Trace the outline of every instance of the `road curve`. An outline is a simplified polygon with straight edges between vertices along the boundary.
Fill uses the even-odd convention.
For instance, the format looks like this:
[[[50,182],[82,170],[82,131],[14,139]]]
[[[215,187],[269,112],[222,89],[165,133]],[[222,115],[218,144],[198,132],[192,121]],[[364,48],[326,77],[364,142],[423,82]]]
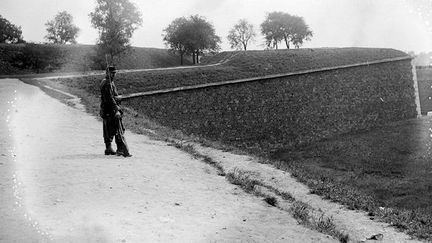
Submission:
[[[102,123],[82,110],[67,106],[48,96],[36,87],[11,79],[2,79],[0,83],[0,97],[2,148],[0,159],[0,183],[1,201],[0,217],[9,223],[0,225],[0,242],[190,242],[229,242],[236,241],[259,242],[335,242],[333,238],[300,226],[288,213],[268,205],[261,199],[245,193],[236,186],[228,183],[225,178],[217,175],[213,168],[166,143],[149,139],[148,137],[127,132],[126,135],[133,157],[129,158],[103,155]]]

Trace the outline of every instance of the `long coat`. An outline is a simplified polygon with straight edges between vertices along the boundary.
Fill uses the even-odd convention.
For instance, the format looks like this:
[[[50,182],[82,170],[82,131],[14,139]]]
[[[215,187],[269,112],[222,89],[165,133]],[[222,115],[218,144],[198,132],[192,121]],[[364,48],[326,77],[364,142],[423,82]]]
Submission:
[[[100,115],[103,119],[104,129],[104,138],[111,138],[119,133],[124,133],[125,129],[121,118],[116,118],[115,115],[118,110],[122,114],[118,101],[115,98],[118,94],[115,84],[106,79],[103,79],[100,85],[101,95]]]

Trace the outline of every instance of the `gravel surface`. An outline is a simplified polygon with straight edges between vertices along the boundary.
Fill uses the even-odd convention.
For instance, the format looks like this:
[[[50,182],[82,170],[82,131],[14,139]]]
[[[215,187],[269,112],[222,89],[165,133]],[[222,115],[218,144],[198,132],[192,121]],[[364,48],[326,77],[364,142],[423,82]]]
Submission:
[[[80,109],[69,107],[46,95],[38,88],[13,79],[2,79],[0,83],[1,137],[2,153],[0,157],[0,184],[1,200],[0,217],[9,223],[0,225],[0,242],[154,242],[231,242],[236,241],[259,242],[335,242],[332,238],[299,225],[289,214],[265,203],[262,199],[246,193],[236,186],[229,183],[210,166],[164,142],[152,140],[145,136],[126,132],[126,136],[133,158],[103,155],[102,123]]]

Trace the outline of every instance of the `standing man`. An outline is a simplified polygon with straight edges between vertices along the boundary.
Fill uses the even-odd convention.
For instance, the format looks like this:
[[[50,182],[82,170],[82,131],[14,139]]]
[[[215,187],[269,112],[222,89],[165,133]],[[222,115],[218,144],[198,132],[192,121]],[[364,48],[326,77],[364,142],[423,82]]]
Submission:
[[[116,72],[115,66],[109,66],[106,71],[106,75],[105,79],[101,82],[100,86],[101,92],[101,98],[100,115],[103,120],[103,134],[104,140],[106,147],[105,151],[105,155],[121,155],[125,157],[131,157],[124,135],[125,128],[122,122],[122,117],[123,113],[119,105],[119,100],[116,98],[118,95],[116,87],[114,83],[114,79]],[[117,147],[117,152],[114,151],[111,145],[114,136]]]

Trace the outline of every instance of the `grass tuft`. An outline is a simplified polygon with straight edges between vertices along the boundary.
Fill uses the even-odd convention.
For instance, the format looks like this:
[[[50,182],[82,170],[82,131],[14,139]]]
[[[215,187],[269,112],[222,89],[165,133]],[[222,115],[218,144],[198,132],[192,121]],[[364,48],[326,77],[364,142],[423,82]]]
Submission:
[[[291,207],[292,214],[295,219],[297,219],[300,223],[304,224],[310,221],[310,217],[309,213],[311,208],[310,207],[309,205],[303,202],[299,201],[295,201]]]
[[[264,201],[270,205],[276,207],[278,202],[276,198],[272,196],[268,196],[264,198]]]
[[[294,218],[300,223],[319,232],[324,233],[330,235],[334,237],[343,243],[348,242],[349,238],[349,235],[343,233],[337,229],[335,224],[333,218],[325,216],[322,212],[319,216],[316,216],[317,213],[307,204],[303,202],[299,201],[295,201],[292,205],[290,209]]]
[[[228,172],[226,175],[226,179],[231,183],[235,185],[238,185],[247,192],[249,192],[249,193],[253,191],[256,185],[261,185],[261,182],[257,180],[252,178],[254,174],[252,172],[244,171],[241,170],[237,168],[235,168],[232,172]]]

